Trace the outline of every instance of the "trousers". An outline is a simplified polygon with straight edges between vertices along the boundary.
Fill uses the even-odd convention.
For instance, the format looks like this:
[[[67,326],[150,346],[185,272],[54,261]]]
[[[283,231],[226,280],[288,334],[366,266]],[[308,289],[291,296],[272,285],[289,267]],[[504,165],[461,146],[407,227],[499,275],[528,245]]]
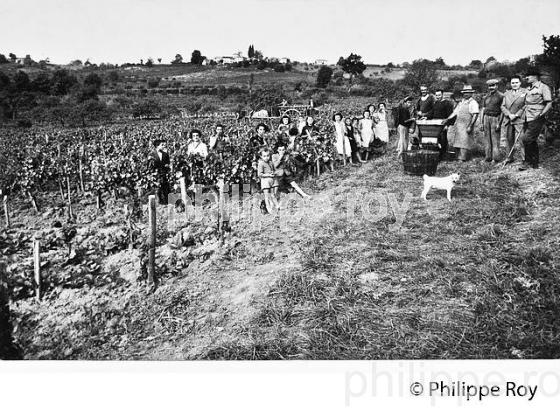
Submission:
[[[500,132],[497,128],[498,124],[498,117],[490,116],[485,114],[483,123],[484,131],[485,155],[485,159],[489,161],[491,160],[500,161],[500,152],[499,148],[500,144]]]
[[[514,146],[517,139],[518,142],[519,152],[522,161],[526,160],[525,159],[524,154],[524,148],[522,142],[523,124],[513,124],[510,122],[502,125],[501,129],[501,133],[502,139],[504,139],[506,143],[506,157],[511,153],[511,155],[505,159],[509,162],[514,160],[517,151]]]
[[[539,164],[539,157],[538,138],[541,132],[544,125],[545,118],[541,117],[526,123],[526,127],[523,136],[523,141],[525,152],[525,159],[528,164],[536,168]]]
[[[409,140],[409,131],[408,127],[399,124],[397,129],[399,140],[398,138],[397,151],[398,154],[402,154],[403,152],[408,150]]]

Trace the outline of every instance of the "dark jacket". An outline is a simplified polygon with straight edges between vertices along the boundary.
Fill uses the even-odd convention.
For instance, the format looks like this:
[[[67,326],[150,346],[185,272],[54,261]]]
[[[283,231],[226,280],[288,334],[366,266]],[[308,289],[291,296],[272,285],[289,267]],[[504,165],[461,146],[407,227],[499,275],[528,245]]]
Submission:
[[[434,95],[430,94],[429,94],[427,99],[424,102],[420,97],[418,100],[416,106],[416,112],[421,111],[423,117],[427,117],[427,119],[432,119],[433,113],[433,109],[435,101]]]
[[[150,154],[148,160],[151,168],[157,171],[159,176],[166,176],[168,171],[170,167],[170,158],[167,152],[162,152],[162,157],[160,160],[158,153],[154,148]]]
[[[442,99],[441,101],[436,101],[434,102],[433,111],[433,119],[445,119],[449,117],[453,112],[453,105],[451,101]]]

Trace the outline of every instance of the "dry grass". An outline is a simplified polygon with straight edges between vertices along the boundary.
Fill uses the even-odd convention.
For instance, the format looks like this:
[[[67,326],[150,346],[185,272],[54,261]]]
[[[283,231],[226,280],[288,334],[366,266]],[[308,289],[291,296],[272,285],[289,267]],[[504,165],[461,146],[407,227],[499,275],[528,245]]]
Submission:
[[[426,204],[414,201],[401,231],[391,232],[387,229],[391,217],[372,225],[361,220],[348,220],[335,211],[317,226],[317,236],[309,239],[301,256],[301,268],[282,276],[271,289],[249,331],[234,341],[207,351],[202,357],[214,359],[269,359],[288,358],[311,359],[431,359],[560,358],[560,285],[558,281],[559,264],[555,256],[558,243],[558,207],[554,217],[542,220],[538,210],[559,198],[557,177],[536,197],[527,194],[517,181],[517,175],[492,168],[477,161],[466,165],[452,163],[443,165],[443,173],[459,168],[464,177],[453,206],[436,196]],[[366,178],[352,181],[353,190],[387,187],[392,192],[418,191],[418,180],[412,177],[395,178],[394,161],[386,158],[377,162],[375,171]],[[546,164],[557,168],[558,153]],[[341,185],[349,185],[349,180],[340,180]],[[535,172],[533,178],[538,180],[543,177]],[[541,173],[552,173],[545,169]]]

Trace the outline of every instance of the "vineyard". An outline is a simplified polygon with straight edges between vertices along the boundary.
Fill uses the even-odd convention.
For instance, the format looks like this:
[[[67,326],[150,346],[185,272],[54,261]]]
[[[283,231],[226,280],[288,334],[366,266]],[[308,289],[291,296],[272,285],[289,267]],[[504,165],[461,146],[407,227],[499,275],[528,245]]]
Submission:
[[[557,206],[558,188],[557,149],[544,154],[542,170],[519,179],[508,169],[494,168],[478,159],[466,164],[442,163],[437,173],[460,172],[463,178],[452,206],[436,194],[428,204],[415,199],[420,189],[417,177],[404,175],[395,155],[383,155],[362,166],[350,166],[334,160],[335,169],[321,165],[335,158],[331,116],[336,107],[321,107],[316,116],[317,138],[301,141],[292,155],[298,181],[314,198],[306,203],[293,194],[283,195],[285,208],[279,216],[261,214],[256,165],[255,127],[261,120],[237,120],[233,118],[176,118],[159,121],[141,121],[78,129],[35,128],[27,131],[4,129],[0,150],[0,178],[4,207],[0,244],[12,314],[13,335],[23,357],[37,359],[261,359],[310,358],[551,357],[559,354],[553,347],[556,335],[542,331],[558,325],[552,314],[558,286],[553,280],[557,262],[551,251],[558,242]],[[186,204],[174,202],[155,210],[155,288],[146,285],[150,225],[148,197],[158,189],[158,177],[147,161],[155,139],[166,139],[171,161],[169,176],[174,197],[185,199],[180,186],[184,180],[189,200],[202,193],[209,199],[198,218],[182,218]],[[371,192],[394,193],[398,205],[413,193],[402,230],[390,229],[398,218],[394,209],[375,222],[347,218],[347,195],[366,195]],[[219,121],[229,138],[220,151],[202,158],[188,154],[189,130],[198,129],[206,141]],[[224,193],[234,198],[234,185],[242,186],[241,206],[250,217],[231,219],[229,225],[220,224],[219,197],[222,185],[231,188]],[[266,143],[273,146],[280,138],[277,120],[267,119]],[[346,114],[360,115],[362,103],[344,107]],[[515,320],[530,330],[519,333],[508,325]],[[390,152],[397,143],[391,135]],[[477,131],[478,153],[481,141]]]

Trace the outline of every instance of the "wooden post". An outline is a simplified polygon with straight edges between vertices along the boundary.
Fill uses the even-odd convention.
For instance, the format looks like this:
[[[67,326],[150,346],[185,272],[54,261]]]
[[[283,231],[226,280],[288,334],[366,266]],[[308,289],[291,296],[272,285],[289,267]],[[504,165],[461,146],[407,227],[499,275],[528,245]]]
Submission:
[[[66,178],[67,187],[68,203],[68,208],[69,218],[72,219],[74,218],[72,207],[71,194],[71,192],[70,179],[68,175]]]
[[[345,166],[347,165],[346,152],[345,138],[347,138],[344,134],[342,138],[342,142],[343,160],[343,165]]]
[[[40,260],[40,238],[34,238],[33,243],[33,250],[34,270],[34,274],[36,290],[36,300],[39,301],[41,300],[41,283]]]
[[[66,199],[64,193],[63,185],[61,180],[62,179],[58,178],[59,194],[60,192],[61,200],[65,201],[64,200]]]
[[[320,176],[321,172],[320,167],[320,158],[317,158],[316,162],[316,166],[317,176]]]
[[[226,214],[225,207],[225,193],[229,193],[229,185],[224,184],[224,180],[220,179],[217,184],[219,191],[219,195],[218,218],[218,231],[220,244],[223,245],[224,241],[224,222]]]
[[[156,237],[156,199],[155,195],[149,195],[148,200],[148,236],[149,234],[148,241],[148,285],[152,287],[155,286],[155,259]]]
[[[82,144],[79,149],[78,170],[79,168],[79,178],[80,186],[82,193],[85,193],[85,187],[83,173],[83,161],[84,149]]]
[[[0,195],[2,198],[3,206],[5,221],[6,228],[9,228],[10,226],[10,221],[8,203],[8,196],[2,193],[0,193]]]
[[[180,185],[181,197],[185,211],[186,213],[187,211],[187,202],[188,196],[187,198],[186,182],[184,177],[182,177],[179,179]]]
[[[127,223],[127,228],[129,232],[129,250],[133,250],[134,244],[133,224],[132,223],[132,208],[129,204],[125,204],[124,206],[124,210],[125,216]]]
[[[100,190],[97,190],[96,195],[96,209],[98,212],[101,208],[102,202],[102,194]]]

